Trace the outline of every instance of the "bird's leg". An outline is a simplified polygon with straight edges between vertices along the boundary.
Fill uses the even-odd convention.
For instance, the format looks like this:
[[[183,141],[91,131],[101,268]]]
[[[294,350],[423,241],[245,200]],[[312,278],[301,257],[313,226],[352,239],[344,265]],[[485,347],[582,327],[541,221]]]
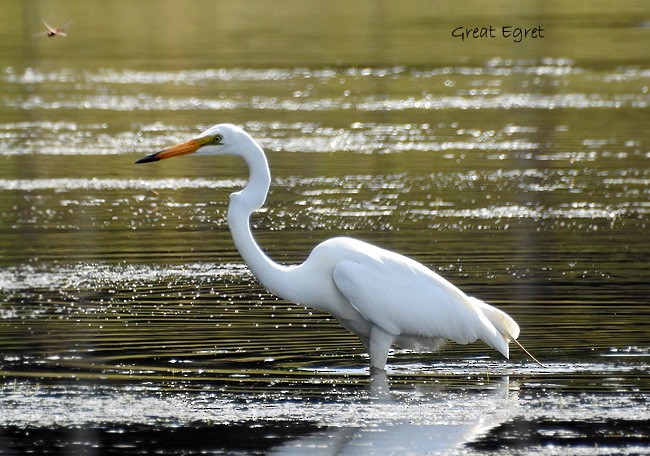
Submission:
[[[394,340],[394,336],[386,332],[377,326],[373,326],[371,329],[369,347],[369,353],[371,365],[371,372],[373,369],[384,370],[389,350]]]
[[[387,374],[385,370],[381,370],[371,367],[370,371],[370,375],[369,392],[373,399],[384,400],[389,400],[393,399],[390,389],[390,385],[388,379]]]

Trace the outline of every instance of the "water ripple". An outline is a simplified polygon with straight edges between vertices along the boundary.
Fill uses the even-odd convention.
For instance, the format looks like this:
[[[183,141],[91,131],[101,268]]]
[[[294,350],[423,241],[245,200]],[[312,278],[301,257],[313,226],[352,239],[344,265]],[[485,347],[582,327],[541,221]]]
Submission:
[[[236,187],[245,185],[245,180],[216,180],[197,178],[170,178],[149,180],[139,179],[84,178],[55,178],[51,179],[0,179],[0,190],[14,190],[27,191],[50,190],[62,191],[81,190],[126,190],[130,189],[147,190],[175,189],[186,188],[207,188],[211,189]]]
[[[170,285],[180,282],[200,283],[217,279],[224,280],[235,277],[241,280],[249,280],[252,276],[246,266],[242,264],[230,264],[194,263],[175,265],[158,265],[150,266],[126,264],[118,265],[112,265],[100,263],[80,263],[76,264],[51,266],[26,264],[7,268],[0,269],[0,289],[6,292],[35,289],[40,290],[73,290],[77,291],[97,289],[98,287],[115,288],[133,287],[156,283],[166,283]]]

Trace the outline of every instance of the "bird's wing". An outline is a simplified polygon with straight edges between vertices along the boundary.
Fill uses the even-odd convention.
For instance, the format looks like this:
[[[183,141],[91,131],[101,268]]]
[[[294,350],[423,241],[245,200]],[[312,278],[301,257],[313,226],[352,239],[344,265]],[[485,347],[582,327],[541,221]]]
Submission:
[[[482,339],[507,357],[507,338],[509,333],[502,334],[478,304],[452,284],[437,274],[420,264],[395,253],[379,249],[374,255],[363,256],[338,263],[333,272],[333,278],[337,287],[355,309],[368,320],[390,334],[424,337],[436,337],[449,339],[462,344],[470,343]],[[510,319],[505,313],[492,308]]]

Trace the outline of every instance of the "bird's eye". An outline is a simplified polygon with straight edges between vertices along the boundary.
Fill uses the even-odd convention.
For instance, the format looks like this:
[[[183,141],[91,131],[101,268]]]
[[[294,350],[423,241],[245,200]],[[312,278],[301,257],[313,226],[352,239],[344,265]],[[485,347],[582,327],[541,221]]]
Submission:
[[[216,144],[221,144],[222,139],[223,141],[223,136],[220,134],[218,134],[214,136],[213,141]]]

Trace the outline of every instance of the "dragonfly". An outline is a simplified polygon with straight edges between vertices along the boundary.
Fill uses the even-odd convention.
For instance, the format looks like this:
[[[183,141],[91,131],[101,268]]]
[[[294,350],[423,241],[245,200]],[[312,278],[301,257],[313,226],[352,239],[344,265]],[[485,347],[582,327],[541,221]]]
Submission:
[[[50,25],[43,20],[43,23],[47,29],[48,30],[38,34],[39,35],[45,35],[49,37],[54,37],[58,36],[67,37],[66,27],[62,27],[58,28],[50,26]]]

